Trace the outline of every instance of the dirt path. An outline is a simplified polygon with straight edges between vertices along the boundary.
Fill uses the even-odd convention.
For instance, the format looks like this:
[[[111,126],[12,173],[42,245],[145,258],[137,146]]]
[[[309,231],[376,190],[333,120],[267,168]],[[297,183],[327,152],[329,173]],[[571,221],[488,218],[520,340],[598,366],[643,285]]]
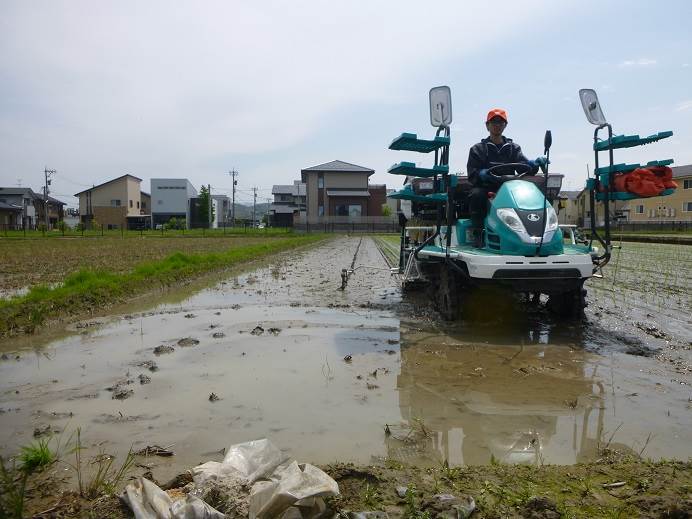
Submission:
[[[178,303],[162,304],[147,312],[76,325],[72,336],[27,350],[5,341],[0,366],[0,453],[13,454],[37,433],[80,430],[94,454],[99,450],[118,455],[150,445],[171,446],[175,457],[141,459],[140,472],[150,471],[160,482],[201,461],[220,460],[227,445],[267,436],[297,459],[324,464],[339,460],[366,464],[386,459],[437,468],[442,464],[545,463],[568,464],[596,459],[605,445],[633,455],[685,459],[692,455],[691,376],[683,361],[631,354],[682,344],[684,334],[670,328],[661,339],[631,322],[625,322],[623,310],[592,303],[585,324],[557,323],[544,310],[517,311],[515,316],[479,324],[442,322],[424,298],[413,296],[404,300],[372,238],[341,237],[308,251],[284,253],[268,266],[218,283]],[[340,290],[342,268],[357,267],[344,290]]]

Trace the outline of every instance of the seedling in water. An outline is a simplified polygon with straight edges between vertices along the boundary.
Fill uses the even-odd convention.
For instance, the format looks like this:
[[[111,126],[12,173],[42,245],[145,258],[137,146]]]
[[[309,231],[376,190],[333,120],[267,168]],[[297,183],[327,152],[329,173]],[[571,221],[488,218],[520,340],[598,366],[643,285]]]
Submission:
[[[22,470],[30,473],[36,470],[44,467],[52,463],[56,458],[55,454],[48,445],[50,439],[39,439],[37,442],[21,448],[21,453],[19,457]]]

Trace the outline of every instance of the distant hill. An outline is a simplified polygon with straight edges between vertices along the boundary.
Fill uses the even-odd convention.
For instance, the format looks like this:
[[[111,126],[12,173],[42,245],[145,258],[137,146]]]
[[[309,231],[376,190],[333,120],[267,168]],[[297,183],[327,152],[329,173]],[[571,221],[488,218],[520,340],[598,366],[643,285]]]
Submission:
[[[235,207],[236,219],[248,219],[252,218],[252,205],[247,206],[242,204],[236,203]],[[265,203],[257,203],[255,208],[257,220],[261,218],[266,212],[269,204]]]

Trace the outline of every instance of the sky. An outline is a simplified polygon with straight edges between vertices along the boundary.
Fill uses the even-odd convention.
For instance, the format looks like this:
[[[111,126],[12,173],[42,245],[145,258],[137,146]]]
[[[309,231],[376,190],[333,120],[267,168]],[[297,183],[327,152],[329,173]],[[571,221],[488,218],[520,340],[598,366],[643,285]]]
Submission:
[[[46,167],[56,170],[50,194],[74,207],[77,192],[128,173],[143,179],[142,190],[149,192],[150,178],[187,177],[197,188],[210,183],[213,194],[231,194],[231,169],[238,171],[238,202],[249,203],[256,185],[259,203],[267,200],[273,184],[291,184],[304,168],[338,159],[376,170],[370,182],[400,188],[403,178],[386,173],[391,164],[405,160],[431,165],[433,156],[387,150],[389,143],[404,131],[431,139],[435,130],[429,123],[428,90],[446,84],[452,90],[451,171],[465,171],[469,147],[487,135],[484,124],[486,111],[496,107],[507,109],[510,119],[505,134],[517,141],[530,159],[541,155],[544,131],[552,130],[551,171],[565,174],[563,189],[580,189],[593,166],[592,127],[586,120],[577,97],[579,88],[594,88],[614,132],[645,135],[673,129],[674,137],[645,147],[616,152],[616,163],[674,158],[676,165],[692,164],[692,3],[687,0],[569,1],[522,0],[485,2],[450,0],[425,1],[261,1],[50,1],[0,0],[0,186],[27,186],[40,191]]]

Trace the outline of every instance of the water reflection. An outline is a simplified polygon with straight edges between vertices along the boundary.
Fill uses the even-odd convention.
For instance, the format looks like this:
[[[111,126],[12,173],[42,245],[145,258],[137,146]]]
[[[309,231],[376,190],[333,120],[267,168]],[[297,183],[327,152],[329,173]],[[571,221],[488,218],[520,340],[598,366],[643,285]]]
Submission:
[[[472,329],[462,324],[446,330],[419,330],[401,333],[401,369],[397,379],[400,411],[405,424],[392,427],[386,441],[388,456],[408,462],[484,464],[495,460],[508,463],[573,463],[594,458],[604,434],[605,388],[598,374],[599,366],[592,356],[578,346],[582,339],[579,326],[560,328],[559,323],[530,326],[524,321],[524,333],[518,335],[498,326],[488,325]],[[518,336],[524,338],[524,344],[508,344]],[[510,321],[509,328],[522,324]]]

